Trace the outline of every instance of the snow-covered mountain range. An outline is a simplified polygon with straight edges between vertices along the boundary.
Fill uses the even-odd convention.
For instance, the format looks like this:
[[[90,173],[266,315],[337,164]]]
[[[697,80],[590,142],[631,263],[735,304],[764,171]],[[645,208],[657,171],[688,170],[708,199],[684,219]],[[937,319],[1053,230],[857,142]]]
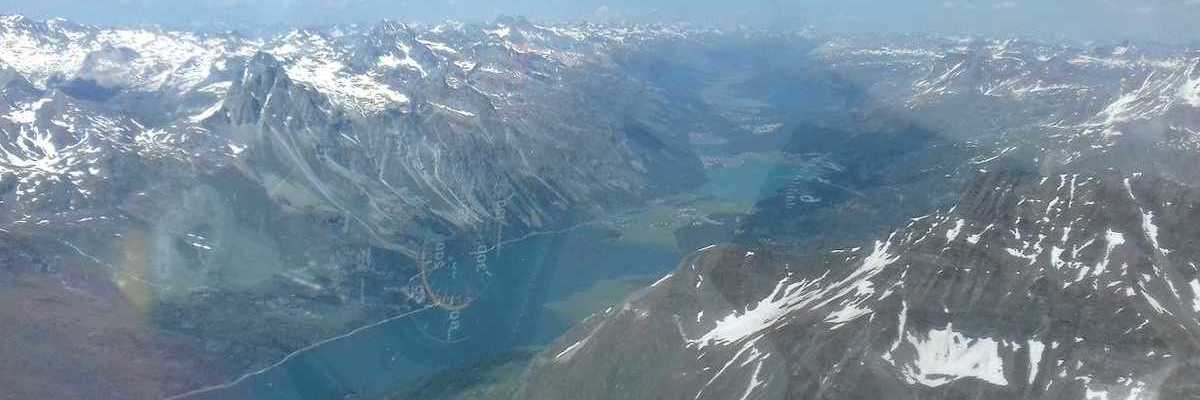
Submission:
[[[522,384],[525,398],[1158,398],[1195,393],[1200,288],[1192,225],[1200,172],[1200,54],[1190,49],[1135,43],[1088,46],[1023,40],[916,36],[828,36],[810,32],[730,31],[671,25],[536,24],[516,17],[485,24],[405,25],[397,22],[298,29],[267,36],[102,27],[0,16],[0,274],[6,283],[78,302],[145,311],[154,322],[154,361],[169,365],[152,374],[134,369],[103,389],[109,398],[161,398],[225,382],[315,341],[398,313],[437,307],[456,312],[478,296],[471,287],[430,281],[429,248],[481,255],[477,275],[509,242],[566,228],[700,186],[715,155],[767,150],[832,160],[827,175],[766,194],[739,229],[738,243],[709,247],[687,258],[674,274],[574,329],[537,358]],[[89,339],[54,331],[49,342],[61,345]],[[58,388],[60,394],[98,390],[81,382]]]

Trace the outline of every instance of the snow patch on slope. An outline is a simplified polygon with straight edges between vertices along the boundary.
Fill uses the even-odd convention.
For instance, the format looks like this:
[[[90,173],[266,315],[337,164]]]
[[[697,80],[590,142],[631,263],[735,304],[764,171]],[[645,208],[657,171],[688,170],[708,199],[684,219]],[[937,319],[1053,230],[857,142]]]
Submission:
[[[842,308],[830,312],[827,321],[838,325],[870,313],[857,305],[875,292],[873,285],[869,280],[899,258],[889,254],[890,242],[876,242],[873,252],[865,258],[859,268],[845,278],[822,288],[824,276],[810,280],[806,279],[797,282],[781,281],[768,296],[744,312],[734,312],[719,321],[713,329],[691,343],[703,347],[710,344],[728,344],[751,337],[771,327],[791,312],[804,309],[819,309],[840,300]]]
[[[1179,87],[1177,95],[1183,102],[1193,107],[1200,108],[1200,76],[1187,80],[1181,85]],[[1197,68],[1200,64],[1195,64],[1190,67],[1187,73],[1189,77],[1197,75]]]
[[[332,44],[322,36],[308,33],[294,32],[287,36],[282,43],[267,51],[285,62],[285,70],[289,78],[297,82],[311,87],[331,97],[336,103],[365,115],[375,114],[390,109],[407,105],[410,101],[409,97],[380,82],[374,74],[354,73],[340,60]],[[394,60],[397,65],[403,65],[403,60]],[[390,61],[380,60],[385,63]]]
[[[1154,213],[1142,210],[1142,226],[1147,238],[1154,247],[1158,251],[1165,255],[1171,252],[1167,249],[1162,248],[1159,242],[1159,231],[1158,227],[1154,222]]]
[[[956,222],[954,227],[948,230],[946,234],[947,242],[952,242],[958,237],[966,223],[965,219],[958,219]]]
[[[904,365],[902,370],[909,383],[917,383],[930,387],[938,387],[963,378],[976,378],[1002,387],[1008,384],[1004,372],[1003,361],[999,354],[1001,342],[987,337],[972,338],[954,330],[951,324],[944,329],[933,329],[921,337],[906,333],[908,341],[916,351],[912,362]]]

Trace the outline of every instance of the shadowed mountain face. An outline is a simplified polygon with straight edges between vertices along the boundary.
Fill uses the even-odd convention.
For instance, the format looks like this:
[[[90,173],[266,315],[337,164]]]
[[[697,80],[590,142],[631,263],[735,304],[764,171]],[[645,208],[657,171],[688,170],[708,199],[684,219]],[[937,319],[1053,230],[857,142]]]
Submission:
[[[507,398],[731,398],[1184,398],[1193,394],[1200,290],[1194,245],[1200,98],[1200,59],[1182,49],[1126,46],[1077,47],[1022,41],[922,37],[832,37],[752,30],[722,31],[666,26],[535,25],[519,18],[481,24],[335,26],[295,30],[268,37],[95,27],[0,16],[0,293],[14,298],[0,318],[16,323],[19,339],[0,349],[6,386],[34,397],[201,398],[319,399],[380,394],[410,383],[391,397],[451,398],[481,392],[452,386],[483,381]],[[530,353],[585,315],[605,307],[538,354],[520,381],[512,379]],[[672,274],[612,307],[630,285],[641,287],[689,252]],[[23,362],[67,348],[46,371],[24,371]],[[20,375],[33,373],[71,382],[57,387]]]

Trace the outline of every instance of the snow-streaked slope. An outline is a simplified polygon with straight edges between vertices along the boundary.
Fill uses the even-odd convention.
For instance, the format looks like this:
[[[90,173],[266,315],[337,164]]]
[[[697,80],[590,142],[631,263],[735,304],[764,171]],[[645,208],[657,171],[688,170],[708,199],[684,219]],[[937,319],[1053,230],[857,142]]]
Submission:
[[[1106,395],[1118,398],[1140,398],[1165,393],[1194,393],[1188,370],[1175,361],[1197,357],[1194,341],[1200,334],[1195,249],[1179,247],[1198,235],[1189,220],[1196,216],[1197,189],[1142,175],[1062,175],[1045,177],[1007,171],[983,175],[952,208],[916,219],[870,249],[825,250],[823,255],[790,256],[785,246],[714,246],[687,257],[667,282],[634,294],[619,310],[598,314],[551,347],[534,364],[526,380],[526,398],[551,398],[570,391],[578,398],[603,398],[619,392],[639,397],[736,398],[743,390],[728,381],[759,375],[757,360],[773,360],[778,370],[798,372],[758,385],[755,392],[774,394],[765,398],[870,398],[883,392],[894,398],[956,399],[963,393],[989,399],[1017,397],[1085,399]],[[550,363],[548,356],[586,332],[589,345],[566,360]],[[655,360],[636,374],[621,374],[615,381],[591,382],[584,378],[623,369],[641,359]],[[958,240],[962,235],[980,237],[978,241]],[[630,331],[642,339],[628,342]],[[1174,215],[1172,223],[1159,215]]]

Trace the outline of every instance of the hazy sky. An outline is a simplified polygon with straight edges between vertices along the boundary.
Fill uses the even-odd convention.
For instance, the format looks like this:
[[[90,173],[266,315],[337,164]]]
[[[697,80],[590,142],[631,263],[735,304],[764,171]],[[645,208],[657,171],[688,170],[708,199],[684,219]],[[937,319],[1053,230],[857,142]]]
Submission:
[[[869,32],[932,32],[936,33],[1043,36],[1058,36],[1081,40],[1121,40],[1200,41],[1200,0],[781,0],[517,0],[505,1],[483,0],[0,0],[0,14],[18,13],[41,18],[60,17],[92,24],[155,24],[179,26],[221,23],[226,25],[305,24],[368,22],[384,18],[410,22],[430,22],[452,19],[467,21],[491,20],[500,15],[524,15],[536,20],[583,20],[688,21],[706,24],[745,24],[784,28],[812,26],[824,31]]]

